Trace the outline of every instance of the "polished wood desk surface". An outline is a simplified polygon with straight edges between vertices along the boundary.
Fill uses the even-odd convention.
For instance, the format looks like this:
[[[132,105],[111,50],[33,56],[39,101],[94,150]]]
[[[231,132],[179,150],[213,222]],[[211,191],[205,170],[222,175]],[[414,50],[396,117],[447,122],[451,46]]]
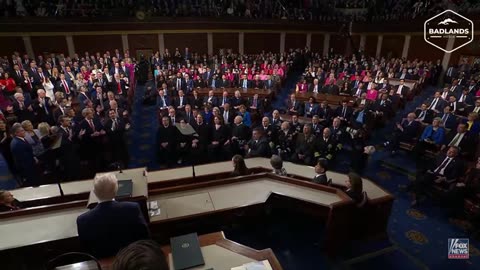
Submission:
[[[11,191],[15,198],[21,201],[27,201],[44,198],[56,196],[60,196],[58,185],[54,184],[47,185],[43,185],[38,187],[30,187],[15,189]],[[82,180],[62,183],[61,185],[65,195],[77,194],[82,193],[89,193],[93,186],[93,179],[89,179],[87,180]],[[122,172],[126,178],[121,177],[124,179],[130,177],[130,179],[137,177],[144,177],[143,175],[146,169],[145,167],[140,167],[142,168],[137,168],[125,170]],[[118,173],[118,171],[113,171],[118,175],[123,175]]]
[[[271,249],[256,250],[251,248],[226,239],[223,232],[215,232],[209,234],[199,235],[199,241],[206,264],[202,267],[192,268],[193,270],[198,269],[207,269],[212,268],[216,270],[229,270],[234,267],[254,261],[259,261],[268,260],[273,270],[282,270],[282,268],[276,257]],[[166,256],[169,263],[170,269],[174,269],[171,263],[171,249],[169,245],[166,245],[161,247],[163,252]],[[100,263],[103,269],[110,269],[110,267],[113,262],[114,258],[100,260]],[[74,270],[74,268],[68,268],[66,269]]]
[[[4,250],[46,242],[69,238],[78,236],[76,221],[77,217],[89,210],[84,206],[82,207],[72,208],[46,212],[22,217],[13,217],[9,219],[3,219],[0,223],[0,233],[1,237],[0,246],[0,250]]]
[[[148,179],[149,183],[153,183],[161,181],[166,181],[180,179],[190,177],[192,176],[192,171],[190,167],[186,167],[182,168],[154,171],[148,173]],[[213,163],[195,166],[195,171],[197,176],[226,172],[233,171],[233,166],[231,161],[226,161],[224,162]],[[287,171],[287,173],[307,178],[312,178],[315,174],[314,167],[292,163],[293,162],[284,162],[284,167]],[[367,193],[370,199],[379,198],[390,194],[378,186],[368,179],[363,178],[363,188]],[[251,168],[256,167],[271,168],[270,159],[266,158],[250,158],[245,160],[247,167]],[[332,182],[336,185],[345,186],[345,182],[348,178],[347,175],[331,171],[327,171],[327,178],[332,178]]]
[[[183,191],[160,194],[161,195],[150,195],[149,200],[156,201],[161,211],[160,215],[156,216],[150,218],[151,222],[160,221],[192,215],[242,207],[252,205],[265,203],[271,194],[278,194],[303,201],[325,206],[329,206],[342,201],[349,200],[347,196],[342,197],[337,193],[335,189],[326,191],[298,185],[267,177],[264,177],[235,183],[217,185],[201,188],[195,188]]]

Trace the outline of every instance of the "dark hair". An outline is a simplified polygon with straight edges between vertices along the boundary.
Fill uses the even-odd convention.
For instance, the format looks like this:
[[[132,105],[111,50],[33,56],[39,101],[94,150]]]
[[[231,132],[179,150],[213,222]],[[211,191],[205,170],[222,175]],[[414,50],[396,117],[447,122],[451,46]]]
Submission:
[[[237,155],[233,156],[232,160],[234,164],[234,169],[233,174],[238,175],[247,175],[248,173],[248,169],[242,156],[240,155]]]
[[[327,164],[328,164],[326,159],[324,158],[319,158],[317,161],[317,165],[318,165],[323,168],[325,172],[329,169],[327,169]]]
[[[349,181],[350,179],[351,188],[354,192],[358,192],[359,193],[363,192],[363,185],[361,177],[357,174],[353,172],[350,172],[348,175]]]
[[[117,254],[111,268],[113,270],[140,270],[138,269],[147,270],[168,270],[169,268],[165,256],[162,251],[160,246],[155,242],[151,240],[141,240],[133,243],[129,245]]]

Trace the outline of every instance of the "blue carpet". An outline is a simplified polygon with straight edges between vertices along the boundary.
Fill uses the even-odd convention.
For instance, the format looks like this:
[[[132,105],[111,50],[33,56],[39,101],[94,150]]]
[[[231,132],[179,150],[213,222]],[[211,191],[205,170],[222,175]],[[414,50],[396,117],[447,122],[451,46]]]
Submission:
[[[146,167],[150,170],[155,170],[159,169],[159,165],[157,159],[155,147],[156,147],[156,133],[159,124],[156,106],[144,106],[142,103],[145,90],[145,86],[141,84],[137,84],[134,96],[132,119],[132,129],[129,135],[129,151],[131,158],[129,168]]]

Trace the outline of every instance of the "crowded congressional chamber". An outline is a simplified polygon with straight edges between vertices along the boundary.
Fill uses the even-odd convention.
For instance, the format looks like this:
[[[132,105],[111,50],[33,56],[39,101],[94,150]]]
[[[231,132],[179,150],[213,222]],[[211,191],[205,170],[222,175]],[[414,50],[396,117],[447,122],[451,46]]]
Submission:
[[[2,270],[106,269],[117,270],[212,270],[429,269],[477,269],[480,264],[480,33],[473,28],[479,21],[480,5],[477,1],[377,0],[267,0],[49,1],[0,1],[0,115],[0,261]],[[449,29],[465,27],[464,35],[434,35],[434,27]]]

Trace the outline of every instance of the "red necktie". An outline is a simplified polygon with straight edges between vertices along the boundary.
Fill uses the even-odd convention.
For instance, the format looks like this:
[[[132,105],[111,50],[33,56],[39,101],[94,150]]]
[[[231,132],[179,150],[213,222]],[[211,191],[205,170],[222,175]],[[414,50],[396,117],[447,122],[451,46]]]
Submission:
[[[117,90],[118,94],[122,94],[121,86],[120,81],[117,81]]]
[[[70,90],[68,86],[68,85],[64,79],[63,82],[62,80],[65,90],[66,94],[69,95],[70,94]]]

